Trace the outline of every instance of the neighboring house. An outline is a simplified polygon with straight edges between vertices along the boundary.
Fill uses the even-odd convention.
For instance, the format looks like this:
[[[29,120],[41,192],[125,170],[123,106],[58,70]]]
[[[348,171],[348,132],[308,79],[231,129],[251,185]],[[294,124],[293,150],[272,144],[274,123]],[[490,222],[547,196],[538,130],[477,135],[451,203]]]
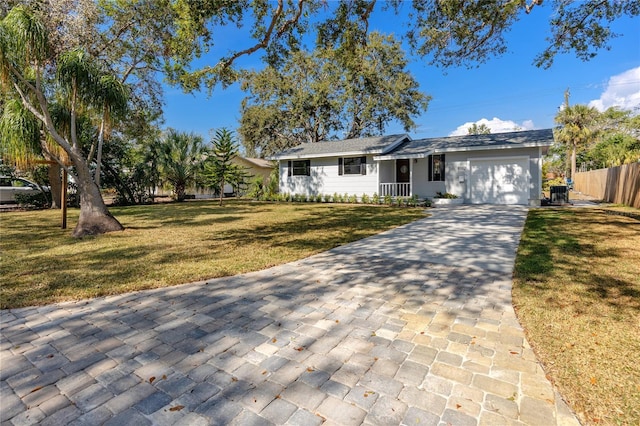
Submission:
[[[271,157],[280,163],[280,192],[285,193],[313,195],[338,193],[342,194],[408,196],[416,195],[420,198],[433,198],[437,192],[456,194],[468,203],[539,205],[542,191],[542,158],[554,141],[552,129],[412,140],[407,134],[302,144]]]
[[[273,161],[266,160],[258,158],[248,158],[237,156],[231,161],[234,163],[239,165],[244,168],[248,176],[247,181],[247,185],[250,185],[253,178],[259,175],[263,177],[266,184],[272,171],[275,166]],[[197,198],[211,198],[217,195],[209,188],[199,188],[191,187],[186,190],[187,194],[193,194]],[[228,184],[225,184],[224,193],[229,196],[235,194],[235,188]],[[156,192],[156,196],[171,196],[171,191],[160,188]]]
[[[244,168],[248,176],[247,183],[248,187],[256,176],[262,176],[265,184],[267,184],[270,175],[274,167],[275,167],[273,162],[268,160],[257,158],[248,158],[237,156],[231,161],[234,163],[239,165]],[[225,194],[235,194],[235,189],[228,184],[225,184]]]

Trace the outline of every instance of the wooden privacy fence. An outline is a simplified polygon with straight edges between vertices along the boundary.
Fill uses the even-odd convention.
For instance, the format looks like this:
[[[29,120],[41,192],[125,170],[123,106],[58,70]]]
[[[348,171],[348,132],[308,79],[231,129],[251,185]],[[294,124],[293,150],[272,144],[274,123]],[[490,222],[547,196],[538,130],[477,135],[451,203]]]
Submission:
[[[636,208],[640,208],[640,162],[620,166],[606,169],[602,169],[576,173],[574,181],[574,190],[609,202],[628,205]]]

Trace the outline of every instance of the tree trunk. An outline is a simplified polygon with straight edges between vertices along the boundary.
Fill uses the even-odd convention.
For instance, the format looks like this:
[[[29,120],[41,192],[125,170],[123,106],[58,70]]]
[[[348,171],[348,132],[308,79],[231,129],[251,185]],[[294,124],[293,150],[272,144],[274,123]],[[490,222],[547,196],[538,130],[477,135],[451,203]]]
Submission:
[[[117,219],[110,214],[105,204],[98,187],[93,180],[91,173],[88,166],[80,154],[73,150],[72,160],[76,170],[77,184],[80,197],[80,216],[72,235],[77,238],[81,238],[88,235],[96,235],[114,231],[120,231],[124,229]]]
[[[221,180],[220,187],[220,192],[219,205],[221,206],[223,205],[223,201],[224,191],[225,181],[224,176]]]
[[[571,173],[570,177],[572,180],[575,179],[576,167],[576,145],[574,144],[572,148],[571,157]]]
[[[104,130],[105,122],[104,124],[104,117],[101,122],[98,139],[98,143],[96,161],[95,180],[96,184],[100,189],[101,183],[101,174],[102,158],[102,154],[104,134]]]
[[[186,188],[184,184],[185,183],[179,183],[175,185],[175,189],[176,201],[180,202],[184,201]]]
[[[61,173],[60,175],[61,169],[60,165],[56,163],[57,164],[49,164],[48,171],[48,177],[50,189],[50,195],[52,200],[51,207],[53,209],[59,209],[62,207],[61,194],[62,186]],[[50,160],[46,155],[45,159]]]

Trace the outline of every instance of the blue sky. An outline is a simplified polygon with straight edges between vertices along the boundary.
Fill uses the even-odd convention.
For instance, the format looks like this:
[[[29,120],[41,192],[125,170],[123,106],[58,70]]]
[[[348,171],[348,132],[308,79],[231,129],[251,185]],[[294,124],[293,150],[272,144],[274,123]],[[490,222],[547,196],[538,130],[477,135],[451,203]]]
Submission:
[[[565,89],[570,88],[571,104],[581,103],[603,108],[614,105],[629,108],[640,107],[640,18],[622,18],[613,23],[612,29],[621,36],[610,40],[611,50],[603,50],[592,60],[584,63],[572,54],[557,55],[550,69],[540,69],[532,65],[534,57],[545,48],[549,17],[554,11],[548,6],[538,8],[515,24],[507,36],[509,52],[469,70],[465,67],[444,69],[429,65],[419,58],[412,58],[409,69],[420,84],[421,90],[432,97],[427,111],[414,119],[418,127],[409,133],[414,139],[449,135],[459,133],[466,134],[466,128],[474,122],[485,123],[495,132],[509,130],[516,126],[526,129],[551,128],[558,108],[563,102]],[[224,127],[233,130],[237,129],[240,116],[240,104],[244,94],[237,84],[226,89],[216,88],[210,97],[205,93],[185,94],[178,89],[167,87],[165,95],[165,126],[185,131],[194,131],[209,140],[209,130]],[[213,64],[230,49],[244,49],[252,44],[236,32],[224,39],[218,37],[217,49],[201,60]],[[400,19],[378,9],[370,21],[370,30],[401,34]],[[242,62],[260,68],[260,53]],[[386,128],[386,134],[405,133],[400,125],[392,125]]]

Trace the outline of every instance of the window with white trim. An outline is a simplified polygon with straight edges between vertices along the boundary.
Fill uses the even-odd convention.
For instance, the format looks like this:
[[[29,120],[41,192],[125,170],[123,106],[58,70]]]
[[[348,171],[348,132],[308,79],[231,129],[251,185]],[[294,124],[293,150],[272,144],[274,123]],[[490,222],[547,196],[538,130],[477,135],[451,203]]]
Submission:
[[[366,175],[366,155],[361,157],[344,157],[338,159],[338,165],[339,175]]]

